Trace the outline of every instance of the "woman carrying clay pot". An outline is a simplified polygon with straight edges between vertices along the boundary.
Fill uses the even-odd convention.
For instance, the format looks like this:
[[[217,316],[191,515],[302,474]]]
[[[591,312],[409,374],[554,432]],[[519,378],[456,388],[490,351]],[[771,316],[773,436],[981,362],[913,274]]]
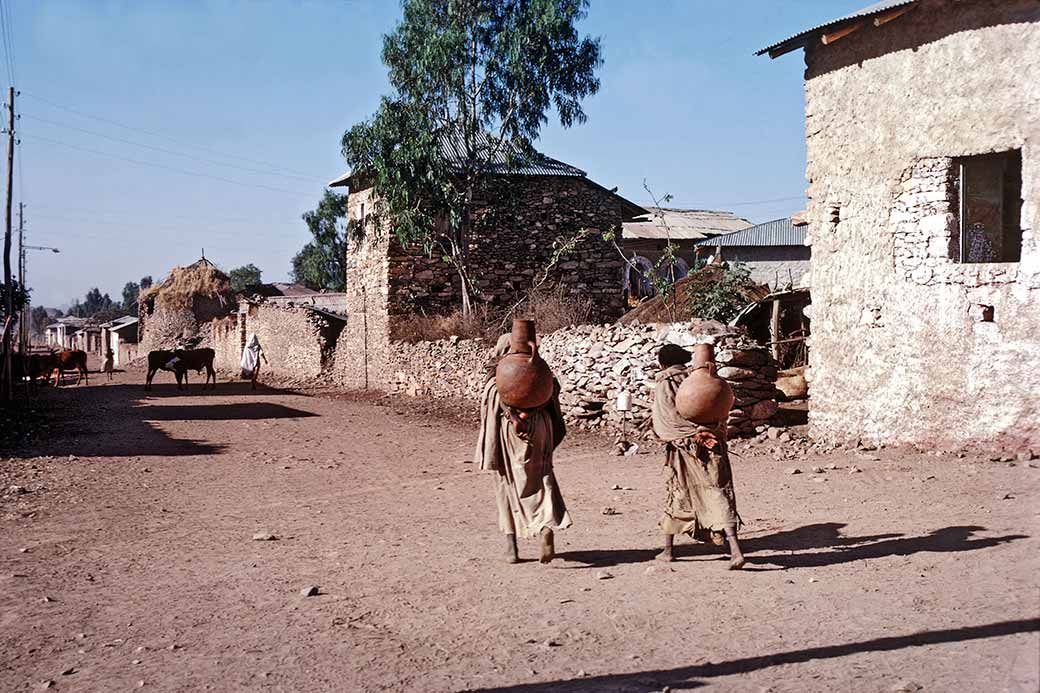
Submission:
[[[660,526],[664,534],[664,549],[658,556],[659,560],[672,561],[674,535],[689,534],[695,538],[722,546],[728,540],[731,556],[730,569],[738,570],[746,564],[736,536],[741,522],[737,509],[726,440],[726,420],[732,401],[732,392],[727,385],[714,383],[714,349],[709,345],[697,345],[698,357],[693,367],[688,367],[692,354],[678,345],[668,344],[660,349],[658,356],[661,371],[656,375],[652,419],[655,434],[666,443],[665,472],[667,497]],[[689,402],[690,397],[678,391],[687,378],[692,379],[682,390],[693,390],[693,399],[700,395],[700,401]],[[691,407],[708,413],[699,415]]]
[[[493,472],[499,529],[506,537],[504,560],[508,563],[519,563],[516,537],[541,538],[540,560],[544,563],[551,561],[555,554],[554,531],[570,527],[571,521],[553,471],[553,452],[565,436],[566,430],[559,403],[559,385],[537,355],[533,322],[515,321],[526,325],[514,326],[513,334],[501,336],[493,352],[497,367],[484,387],[480,412],[481,422],[474,460],[482,471]]]

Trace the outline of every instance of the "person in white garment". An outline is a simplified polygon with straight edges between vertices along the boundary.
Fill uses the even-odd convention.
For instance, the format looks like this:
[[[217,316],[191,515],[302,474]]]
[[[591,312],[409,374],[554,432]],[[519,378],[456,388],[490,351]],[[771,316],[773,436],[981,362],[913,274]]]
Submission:
[[[252,389],[255,389],[260,369],[260,361],[262,357],[264,363],[269,363],[257,337],[255,333],[249,335],[241,360],[241,378],[251,380]]]

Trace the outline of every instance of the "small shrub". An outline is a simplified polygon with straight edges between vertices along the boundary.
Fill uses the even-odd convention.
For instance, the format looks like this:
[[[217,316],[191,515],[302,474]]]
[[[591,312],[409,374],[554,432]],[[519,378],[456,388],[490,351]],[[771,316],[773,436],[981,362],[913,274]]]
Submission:
[[[755,286],[750,277],[750,270],[742,263],[737,262],[725,267],[718,281],[707,283],[694,289],[689,296],[688,304],[689,312],[695,317],[727,323],[746,305],[749,289]]]

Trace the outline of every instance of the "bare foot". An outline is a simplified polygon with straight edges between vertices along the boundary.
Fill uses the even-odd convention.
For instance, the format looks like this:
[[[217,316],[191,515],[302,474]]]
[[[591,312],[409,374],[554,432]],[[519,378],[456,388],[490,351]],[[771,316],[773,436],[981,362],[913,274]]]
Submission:
[[[656,555],[656,560],[664,562],[674,562],[674,558],[673,553],[671,548],[666,548]]]
[[[515,564],[519,562],[518,552],[515,535],[511,534],[506,536],[506,550],[502,558],[503,561],[508,564]]]
[[[729,566],[729,570],[739,570],[743,568],[746,563],[746,561],[743,555],[735,555],[731,560]]]
[[[542,530],[542,538],[540,560],[541,563],[549,563],[555,557],[554,534],[551,529],[546,528]]]

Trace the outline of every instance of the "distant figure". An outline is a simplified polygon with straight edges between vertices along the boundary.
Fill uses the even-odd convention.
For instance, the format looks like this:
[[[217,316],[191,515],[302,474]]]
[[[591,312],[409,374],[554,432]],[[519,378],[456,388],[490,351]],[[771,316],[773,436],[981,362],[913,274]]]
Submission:
[[[106,352],[102,370],[102,372],[107,373],[109,382],[112,380],[114,369],[114,352],[109,348]]]
[[[247,340],[246,346],[243,352],[241,363],[241,378],[251,380],[252,389],[255,389],[260,367],[260,359],[262,358],[264,363],[269,363],[257,337],[255,333],[252,333]]]

